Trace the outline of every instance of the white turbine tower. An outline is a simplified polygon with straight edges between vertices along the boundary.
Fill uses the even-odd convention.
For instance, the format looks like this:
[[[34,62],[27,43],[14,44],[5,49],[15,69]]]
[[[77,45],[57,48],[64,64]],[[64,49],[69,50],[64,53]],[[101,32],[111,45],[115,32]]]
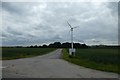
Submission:
[[[75,56],[75,50],[73,44],[73,32],[74,28],[80,27],[78,26],[74,27],[73,28],[69,22],[67,22],[70,27],[71,31],[71,49],[69,50],[70,54],[71,56],[71,54]]]

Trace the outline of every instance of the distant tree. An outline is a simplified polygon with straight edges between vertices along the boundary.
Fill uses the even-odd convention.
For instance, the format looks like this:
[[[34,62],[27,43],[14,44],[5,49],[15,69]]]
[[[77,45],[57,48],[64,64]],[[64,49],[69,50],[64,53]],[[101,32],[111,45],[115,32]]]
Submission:
[[[61,43],[60,42],[56,42],[53,44],[55,48],[61,48]]]
[[[47,48],[48,47],[45,43],[42,47],[43,48]]]
[[[37,44],[36,46],[35,44],[34,48],[38,48]]]
[[[48,45],[49,48],[53,48],[54,46],[54,44],[52,43]]]
[[[70,48],[71,47],[71,43],[67,42],[66,43],[62,43],[62,46],[60,47],[65,48]]]
[[[61,43],[59,42],[55,42],[50,44],[49,43],[48,47],[53,48],[61,48]]]
[[[24,46],[14,46],[17,48],[22,48]]]
[[[81,46],[81,44],[79,43],[74,43],[74,48],[80,48]]]
[[[42,48],[41,44],[40,46],[37,47]]]
[[[30,47],[31,48],[33,48],[32,44]]]
[[[83,45],[80,47],[84,48],[88,48],[89,47],[85,44],[81,44]]]
[[[63,43],[57,42],[53,42],[55,43],[51,43],[47,46],[48,45],[44,44],[40,46],[36,46],[38,45],[32,46],[32,45],[29,47],[34,48],[49,48],[47,47],[52,48],[71,48],[71,43],[67,42]],[[85,44],[75,43],[73,43],[73,47],[76,48],[87,48],[89,47]]]

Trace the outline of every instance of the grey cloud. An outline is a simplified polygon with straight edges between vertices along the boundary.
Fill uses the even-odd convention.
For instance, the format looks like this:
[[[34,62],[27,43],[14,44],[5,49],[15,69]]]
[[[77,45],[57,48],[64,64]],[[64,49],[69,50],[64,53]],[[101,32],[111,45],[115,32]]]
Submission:
[[[8,32],[9,33],[15,35],[22,35],[22,32],[19,32],[10,28],[9,26],[7,30]],[[3,32],[3,34],[4,34],[4,33]]]
[[[117,10],[116,12],[117,7],[116,3],[103,3],[97,6],[96,5],[95,3],[77,3],[75,2],[71,3],[67,2],[59,3],[54,2],[38,3],[26,3],[28,2],[22,3],[11,3],[7,2],[9,3],[3,3],[2,8],[3,6],[3,36],[7,38],[4,38],[3,40],[3,44],[5,45],[9,44],[10,45],[15,44],[13,45],[22,44],[27,44],[25,45],[34,44],[39,44],[52,42],[57,41],[63,42],[66,41],[70,41],[70,29],[68,25],[67,26],[67,21],[68,21],[74,26],[80,26],[74,30],[74,35],[75,41],[81,42],[90,43],[91,41],[95,43],[99,43],[103,41],[103,42],[107,43],[107,41],[112,43],[112,40],[115,44],[115,40],[117,43],[117,29],[118,31],[117,22],[117,14],[116,16]],[[91,40],[94,39],[95,39],[95,41]],[[8,28],[6,27],[11,26]],[[11,40],[8,39],[11,38]],[[115,11],[114,9],[115,7]]]
[[[34,3],[28,2],[2,2],[2,9],[7,11],[10,12],[10,13],[16,15],[14,14],[22,15],[27,14],[25,15],[31,14],[28,12],[33,12],[29,9],[32,9],[33,6],[35,5],[35,6],[39,4],[32,2]]]
[[[2,8],[5,9],[5,10],[10,12],[11,13],[16,13],[20,15],[21,14],[23,13],[21,12],[25,12],[24,9],[20,8],[23,6],[21,5],[22,6],[18,6],[18,3],[12,2],[3,2],[2,4]]]
[[[112,14],[115,15],[119,14],[118,13],[118,2],[112,2],[107,5],[109,9],[110,9]]]

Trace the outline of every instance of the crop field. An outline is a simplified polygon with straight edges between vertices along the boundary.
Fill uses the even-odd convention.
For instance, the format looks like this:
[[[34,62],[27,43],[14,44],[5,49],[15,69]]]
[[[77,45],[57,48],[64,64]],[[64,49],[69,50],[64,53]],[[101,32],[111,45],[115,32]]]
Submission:
[[[16,59],[29,57],[33,57],[34,56],[46,54],[56,49],[54,48],[2,48],[2,60],[7,60]]]
[[[76,49],[76,54],[75,58],[74,56],[69,56],[68,53],[68,49],[64,49],[64,56],[63,56],[65,60],[66,60],[75,64],[80,65],[82,66],[91,68],[100,70],[113,72],[120,73],[118,70],[118,66],[120,66],[120,63],[118,59],[120,58],[118,58],[119,52],[118,54],[118,49],[109,49],[111,48],[106,49],[108,48],[104,49],[89,48],[87,49]]]

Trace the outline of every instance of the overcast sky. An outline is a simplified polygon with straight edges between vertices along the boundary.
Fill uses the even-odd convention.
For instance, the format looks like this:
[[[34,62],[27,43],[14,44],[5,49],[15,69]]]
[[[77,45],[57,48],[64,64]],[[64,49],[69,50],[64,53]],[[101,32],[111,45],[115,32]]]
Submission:
[[[37,45],[59,41],[60,42],[70,42],[70,29],[67,23],[68,20],[73,27],[78,26],[80,26],[78,28],[74,29],[74,42],[76,42],[85,43],[89,45],[102,44],[109,44],[109,45],[118,43],[118,3],[116,2],[2,2],[2,13],[1,12],[2,16],[2,28],[0,29],[0,33],[2,30],[2,36],[0,37],[2,41],[2,45],[4,46],[19,45]]]

